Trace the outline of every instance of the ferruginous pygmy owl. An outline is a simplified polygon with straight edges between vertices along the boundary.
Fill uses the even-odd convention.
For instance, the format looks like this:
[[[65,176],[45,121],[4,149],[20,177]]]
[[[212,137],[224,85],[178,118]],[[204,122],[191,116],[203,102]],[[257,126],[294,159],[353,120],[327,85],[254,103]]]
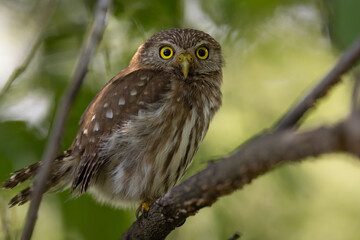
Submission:
[[[116,206],[140,204],[137,214],[146,212],[153,201],[165,193],[179,181],[189,166],[208,129],[210,121],[221,105],[221,91],[223,59],[220,44],[209,35],[201,31],[190,29],[168,29],[155,34],[139,47],[132,59],[130,65],[108,82],[92,101],[81,118],[79,130],[70,148],[54,160],[49,179],[46,186],[47,191],[57,186],[63,189],[69,187],[74,195],[80,195],[89,190],[97,200]],[[10,189],[35,176],[41,161],[15,172],[3,185],[3,188]],[[23,204],[31,199],[32,185],[19,193],[9,202],[10,206]]]

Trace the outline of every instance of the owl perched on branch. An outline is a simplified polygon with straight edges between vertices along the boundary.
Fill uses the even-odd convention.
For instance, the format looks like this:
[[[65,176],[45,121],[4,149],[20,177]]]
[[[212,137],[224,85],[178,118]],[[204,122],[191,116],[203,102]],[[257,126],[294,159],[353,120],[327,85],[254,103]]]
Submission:
[[[185,173],[208,129],[210,121],[221,105],[221,91],[223,59],[220,44],[209,35],[201,31],[190,29],[168,29],[155,34],[139,47],[132,59],[130,65],[108,82],[92,101],[81,118],[80,127],[71,147],[55,159],[46,186],[47,191],[57,186],[71,187],[73,195],[80,195],[89,190],[99,201],[118,206],[141,203],[136,214],[147,212],[152,202],[173,187]],[[41,161],[15,172],[1,187],[10,189],[35,176]],[[32,185],[19,193],[9,202],[9,206],[20,205],[31,200]]]

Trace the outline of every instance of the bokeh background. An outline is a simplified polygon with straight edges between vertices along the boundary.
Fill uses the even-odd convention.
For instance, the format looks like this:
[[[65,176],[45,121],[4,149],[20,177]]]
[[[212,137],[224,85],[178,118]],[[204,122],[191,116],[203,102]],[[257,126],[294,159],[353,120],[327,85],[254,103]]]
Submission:
[[[96,93],[110,78],[126,67],[139,45],[155,32],[172,27],[190,27],[208,32],[222,44],[226,63],[224,70],[223,106],[211,124],[209,132],[185,178],[206,167],[208,161],[226,155],[252,136],[271,127],[294,102],[309,89],[331,68],[342,52],[360,34],[360,2],[356,0],[201,0],[158,0],[138,1],[119,0],[114,2],[102,42],[91,65],[83,87],[73,107],[67,123],[62,149],[67,149],[76,133],[80,116]],[[252,182],[243,189],[221,199],[210,208],[202,209],[196,216],[189,218],[183,226],[170,234],[168,239],[228,239],[236,232],[240,232],[244,240],[288,239],[293,240],[318,239],[360,239],[360,162],[349,155],[333,154],[307,160],[299,164],[282,166]],[[41,31],[43,36],[38,48],[24,73],[20,75],[0,100],[0,182],[7,179],[8,173],[40,160],[57,104],[71,78],[82,43],[92,20],[95,1],[83,0],[62,0],[49,5],[43,0],[0,0],[0,89],[4,87],[9,76],[28,54]],[[70,193],[66,191],[58,194],[47,194],[43,199],[33,239],[118,239],[135,219],[135,209],[119,210],[98,204],[87,194],[75,200],[69,200]],[[335,123],[347,116],[351,107],[352,77],[348,74],[339,85],[305,117],[302,130]],[[21,187],[11,191],[0,190],[0,239],[15,239],[19,238],[29,204],[9,209],[6,204]],[[47,16],[52,16],[46,25]]]

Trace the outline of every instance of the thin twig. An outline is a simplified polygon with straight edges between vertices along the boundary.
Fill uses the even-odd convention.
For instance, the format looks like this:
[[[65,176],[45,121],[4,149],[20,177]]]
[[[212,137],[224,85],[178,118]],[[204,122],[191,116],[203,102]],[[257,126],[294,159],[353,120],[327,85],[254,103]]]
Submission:
[[[55,10],[58,2],[57,0],[49,0],[41,7],[40,7],[38,11],[40,15],[36,21],[37,30],[33,32],[37,33],[31,42],[28,52],[23,61],[12,73],[3,87],[0,92],[0,100],[2,100],[4,96],[14,82],[27,68],[33,59],[36,52],[41,45],[43,41],[45,32]]]
[[[58,108],[46,147],[41,160],[43,164],[38,173],[34,185],[34,190],[24,229],[22,235],[22,240],[27,240],[31,238],[37,217],[37,213],[39,208],[47,179],[48,178],[54,156],[59,147],[62,137],[65,124],[69,111],[87,72],[89,63],[102,37],[105,27],[106,16],[112,0],[99,0],[95,12],[94,26],[91,33],[89,40],[85,42],[72,80],[65,93]]]
[[[306,112],[311,108],[312,108],[317,100],[325,96],[330,89],[339,82],[340,82],[342,74],[343,74],[352,68],[360,56],[360,38],[358,38],[347,50],[342,56],[329,73],[307,94],[293,107],[280,119],[273,129],[276,131],[282,130],[293,127],[296,127],[296,125]]]
[[[354,74],[354,85],[352,97],[352,114],[354,114],[359,111],[360,111],[360,70],[358,69],[357,69]]]
[[[249,143],[241,149],[230,156],[219,161],[208,165],[205,169],[194,175],[179,185],[175,187],[162,197],[153,203],[146,217],[141,217],[136,221],[132,225],[122,237],[122,239],[130,240],[135,239],[163,239],[174,229],[180,224],[184,222],[187,217],[194,215],[201,209],[205,207],[210,206],[220,197],[231,193],[235,190],[240,189],[259,176],[268,172],[281,164],[301,161],[306,157],[335,152],[347,152],[360,157],[360,150],[358,147],[360,144],[360,117],[353,115],[349,119],[333,127],[321,127],[310,131],[299,133],[292,129],[272,133]]]

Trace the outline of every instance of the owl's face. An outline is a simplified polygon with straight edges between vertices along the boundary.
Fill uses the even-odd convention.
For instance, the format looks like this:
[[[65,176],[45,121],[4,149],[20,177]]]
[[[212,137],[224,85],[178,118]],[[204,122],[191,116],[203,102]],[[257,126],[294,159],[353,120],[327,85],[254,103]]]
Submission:
[[[140,46],[133,60],[134,61],[139,62],[143,65],[165,71],[172,72],[180,77],[185,78],[192,76],[209,74],[213,72],[221,72],[221,68],[223,65],[223,61],[220,44],[209,35],[201,31],[190,29],[168,29],[158,33],[149,38],[144,44]]]

